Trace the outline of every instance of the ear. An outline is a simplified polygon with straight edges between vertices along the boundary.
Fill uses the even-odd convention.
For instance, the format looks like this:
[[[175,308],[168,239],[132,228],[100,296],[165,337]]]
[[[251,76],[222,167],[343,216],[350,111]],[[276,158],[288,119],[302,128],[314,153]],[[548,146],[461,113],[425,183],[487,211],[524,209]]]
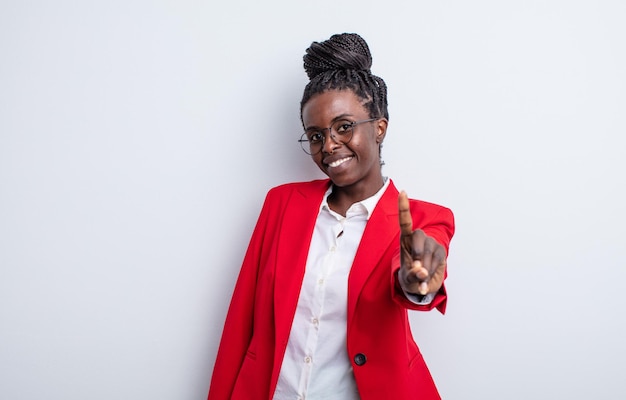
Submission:
[[[378,144],[382,143],[386,135],[387,128],[388,124],[388,120],[384,118],[382,118],[377,121],[376,130],[376,141]]]

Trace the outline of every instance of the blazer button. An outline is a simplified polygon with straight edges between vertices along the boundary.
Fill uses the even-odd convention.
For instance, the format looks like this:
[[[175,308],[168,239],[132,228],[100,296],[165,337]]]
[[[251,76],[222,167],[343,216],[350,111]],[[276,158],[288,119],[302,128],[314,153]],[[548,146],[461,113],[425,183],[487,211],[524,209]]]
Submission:
[[[361,353],[355,354],[354,361],[357,366],[361,366],[365,364],[367,360],[365,355]]]

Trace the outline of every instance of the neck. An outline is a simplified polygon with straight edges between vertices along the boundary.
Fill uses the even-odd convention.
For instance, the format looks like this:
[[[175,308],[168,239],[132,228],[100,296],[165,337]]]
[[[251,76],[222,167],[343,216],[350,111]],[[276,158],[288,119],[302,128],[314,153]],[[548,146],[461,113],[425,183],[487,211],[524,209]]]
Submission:
[[[358,186],[352,186],[340,187],[333,185],[332,191],[327,200],[330,208],[334,211],[344,216],[345,216],[347,211],[353,204],[366,199],[377,193],[384,186],[384,180],[381,173],[375,184],[371,184]]]

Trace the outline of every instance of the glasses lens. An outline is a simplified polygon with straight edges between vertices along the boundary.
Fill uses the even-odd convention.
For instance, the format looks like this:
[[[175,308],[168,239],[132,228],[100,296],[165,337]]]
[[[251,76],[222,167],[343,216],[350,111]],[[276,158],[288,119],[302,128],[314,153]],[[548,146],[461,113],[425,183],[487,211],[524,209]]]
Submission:
[[[299,141],[303,151],[307,154],[312,155],[314,155],[318,153],[321,149],[322,145],[321,143],[317,144],[315,142],[311,142],[308,137],[307,133],[303,133]]]
[[[345,121],[337,121],[332,127],[332,132],[335,139],[340,142],[345,144],[349,142],[353,134],[354,126],[354,122],[343,120]]]

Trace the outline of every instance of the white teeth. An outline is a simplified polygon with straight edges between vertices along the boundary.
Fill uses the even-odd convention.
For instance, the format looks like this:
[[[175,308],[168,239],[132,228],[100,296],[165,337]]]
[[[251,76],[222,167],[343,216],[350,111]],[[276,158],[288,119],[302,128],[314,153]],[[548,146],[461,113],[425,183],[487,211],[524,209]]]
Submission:
[[[345,157],[347,158],[340,159],[329,164],[330,167],[336,167],[351,159],[353,157]]]

